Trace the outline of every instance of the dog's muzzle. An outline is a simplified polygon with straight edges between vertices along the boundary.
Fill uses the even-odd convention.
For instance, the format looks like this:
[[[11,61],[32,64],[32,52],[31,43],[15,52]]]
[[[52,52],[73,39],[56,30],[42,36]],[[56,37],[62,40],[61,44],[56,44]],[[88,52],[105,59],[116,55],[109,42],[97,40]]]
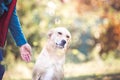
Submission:
[[[60,49],[64,48],[64,47],[66,43],[66,41],[64,40],[59,41],[61,42],[56,43],[57,47],[62,48]]]

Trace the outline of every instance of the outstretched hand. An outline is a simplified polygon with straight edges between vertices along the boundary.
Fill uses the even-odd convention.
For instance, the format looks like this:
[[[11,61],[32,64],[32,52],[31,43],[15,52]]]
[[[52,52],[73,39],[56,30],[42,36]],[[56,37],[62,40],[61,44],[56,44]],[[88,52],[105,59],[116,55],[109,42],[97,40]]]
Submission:
[[[21,57],[24,61],[29,62],[31,61],[31,54],[32,56],[31,50],[31,46],[27,43],[25,44],[20,47],[20,51]]]

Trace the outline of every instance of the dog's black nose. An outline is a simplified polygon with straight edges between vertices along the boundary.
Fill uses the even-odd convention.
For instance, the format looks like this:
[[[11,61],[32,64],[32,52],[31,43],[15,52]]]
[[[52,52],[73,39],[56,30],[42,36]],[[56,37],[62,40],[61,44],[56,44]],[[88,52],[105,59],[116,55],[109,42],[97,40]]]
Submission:
[[[63,46],[67,43],[65,42],[67,41],[63,40],[61,42]]]

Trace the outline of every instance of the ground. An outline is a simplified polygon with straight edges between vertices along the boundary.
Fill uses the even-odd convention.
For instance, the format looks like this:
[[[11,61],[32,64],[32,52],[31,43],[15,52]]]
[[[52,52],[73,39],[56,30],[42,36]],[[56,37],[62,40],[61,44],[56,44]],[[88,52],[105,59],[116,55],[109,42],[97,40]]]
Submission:
[[[64,67],[65,76],[65,80],[120,80],[120,61],[116,60],[111,61],[113,62],[105,61],[107,62],[103,61],[100,62],[93,60],[90,61],[78,64],[72,63],[66,63]],[[22,62],[24,63],[19,62],[21,63],[18,62],[15,67],[14,65],[12,68],[8,68],[4,76],[4,79],[2,80],[31,80],[32,68],[34,63],[26,63]]]

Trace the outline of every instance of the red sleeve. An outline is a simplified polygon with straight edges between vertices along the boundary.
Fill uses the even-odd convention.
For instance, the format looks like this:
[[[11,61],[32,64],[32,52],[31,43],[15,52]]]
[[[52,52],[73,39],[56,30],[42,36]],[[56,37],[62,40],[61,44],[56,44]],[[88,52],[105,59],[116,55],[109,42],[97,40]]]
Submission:
[[[12,3],[9,5],[9,9],[7,13],[6,11],[3,15],[3,16],[0,17],[0,47],[4,47],[4,45],[5,43],[8,30],[8,26],[10,21],[11,16],[15,6],[16,6],[16,0],[12,0]]]

